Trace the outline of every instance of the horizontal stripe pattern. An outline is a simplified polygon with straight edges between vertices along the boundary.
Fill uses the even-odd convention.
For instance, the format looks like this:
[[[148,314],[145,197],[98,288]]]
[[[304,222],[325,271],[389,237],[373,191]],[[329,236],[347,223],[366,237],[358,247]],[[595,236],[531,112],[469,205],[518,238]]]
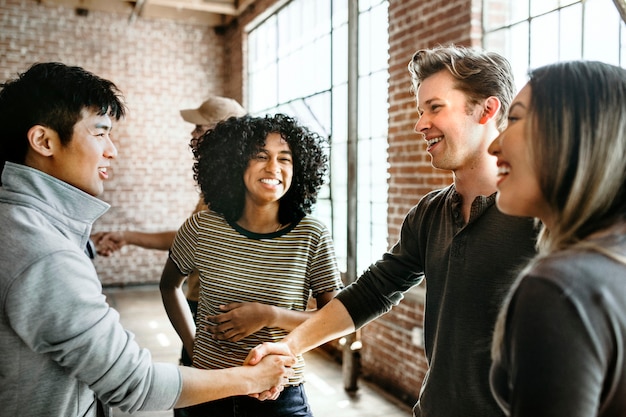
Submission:
[[[235,224],[229,224],[220,214],[207,210],[194,214],[180,227],[173,244],[170,256],[182,273],[190,273],[195,267],[200,273],[200,297],[198,309],[198,326],[194,354],[194,366],[200,368],[215,369],[239,366],[253,347],[265,341],[278,342],[289,332],[278,328],[264,328],[238,342],[218,341],[202,330],[207,325],[206,316],[218,314],[220,305],[236,302],[256,302],[299,311],[305,311],[310,294],[314,296],[324,292],[336,290],[342,287],[331,237],[325,225],[314,218],[306,216],[297,224],[272,234],[257,234],[246,231]],[[304,360],[300,357],[295,368],[296,373],[290,384],[302,383]]]

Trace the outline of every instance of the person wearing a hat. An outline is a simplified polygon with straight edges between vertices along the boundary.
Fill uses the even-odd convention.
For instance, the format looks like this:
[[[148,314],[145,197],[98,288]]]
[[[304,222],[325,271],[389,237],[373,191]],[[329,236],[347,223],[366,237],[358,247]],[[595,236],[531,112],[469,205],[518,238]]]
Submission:
[[[155,361],[151,352],[140,346],[123,326],[118,313],[106,300],[97,272],[83,251],[94,222],[111,207],[99,198],[109,177],[108,169],[119,154],[110,134],[128,111],[122,93],[113,82],[79,67],[57,62],[34,63],[14,78],[0,82],[0,253],[0,387],[0,415],[16,417],[61,416],[68,417],[111,416],[113,406],[125,412],[168,410],[177,407],[185,407],[235,395],[255,395],[270,389],[277,395],[294,375],[295,358],[281,351],[261,366],[239,366],[216,370],[199,369]]]
[[[213,96],[204,101],[197,109],[187,109],[179,111],[184,120],[196,126],[192,133],[192,138],[196,139],[220,121],[233,117],[241,117],[247,113],[243,107],[235,100],[231,98],[217,96]]]

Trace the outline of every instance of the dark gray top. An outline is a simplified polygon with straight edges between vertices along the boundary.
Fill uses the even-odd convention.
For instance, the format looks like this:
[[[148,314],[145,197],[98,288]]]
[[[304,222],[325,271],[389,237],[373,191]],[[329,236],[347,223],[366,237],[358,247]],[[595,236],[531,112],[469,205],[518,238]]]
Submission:
[[[461,197],[452,186],[429,193],[410,211],[403,222],[400,238],[393,248],[367,270],[357,281],[339,294],[338,298],[347,308],[356,326],[360,327],[387,311],[402,299],[402,293],[420,282],[425,277],[427,289],[424,322],[425,350],[429,366],[414,412],[416,416],[432,417],[479,417],[502,416],[501,411],[492,396],[489,387],[490,351],[492,332],[500,306],[520,268],[534,255],[535,231],[532,219],[510,217],[499,212],[495,205],[495,194],[488,197],[477,197],[473,203],[469,222],[464,224],[461,212]]]
[[[599,253],[567,251],[556,254],[542,260],[524,275],[508,307],[501,359],[494,362],[491,378],[492,388],[502,407],[512,416],[588,417],[593,416],[609,417],[626,416],[626,264],[611,259]],[[605,241],[606,246],[616,243],[622,257],[626,257],[626,236],[621,236],[611,242]]]

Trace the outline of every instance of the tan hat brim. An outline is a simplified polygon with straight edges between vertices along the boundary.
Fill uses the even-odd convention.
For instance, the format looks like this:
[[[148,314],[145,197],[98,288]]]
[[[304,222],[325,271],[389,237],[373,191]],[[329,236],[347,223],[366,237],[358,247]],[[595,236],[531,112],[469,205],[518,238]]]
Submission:
[[[184,120],[195,125],[208,125],[213,123],[206,119],[201,115],[197,109],[187,109],[179,111]]]

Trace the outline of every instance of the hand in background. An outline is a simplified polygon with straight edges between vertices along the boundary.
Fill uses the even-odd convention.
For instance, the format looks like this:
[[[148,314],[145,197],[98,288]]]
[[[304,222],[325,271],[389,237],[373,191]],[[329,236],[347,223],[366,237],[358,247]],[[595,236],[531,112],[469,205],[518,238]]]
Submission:
[[[97,254],[101,256],[109,256],[113,253],[121,249],[127,242],[125,241],[123,232],[99,232],[91,235],[91,238],[95,245]]]

